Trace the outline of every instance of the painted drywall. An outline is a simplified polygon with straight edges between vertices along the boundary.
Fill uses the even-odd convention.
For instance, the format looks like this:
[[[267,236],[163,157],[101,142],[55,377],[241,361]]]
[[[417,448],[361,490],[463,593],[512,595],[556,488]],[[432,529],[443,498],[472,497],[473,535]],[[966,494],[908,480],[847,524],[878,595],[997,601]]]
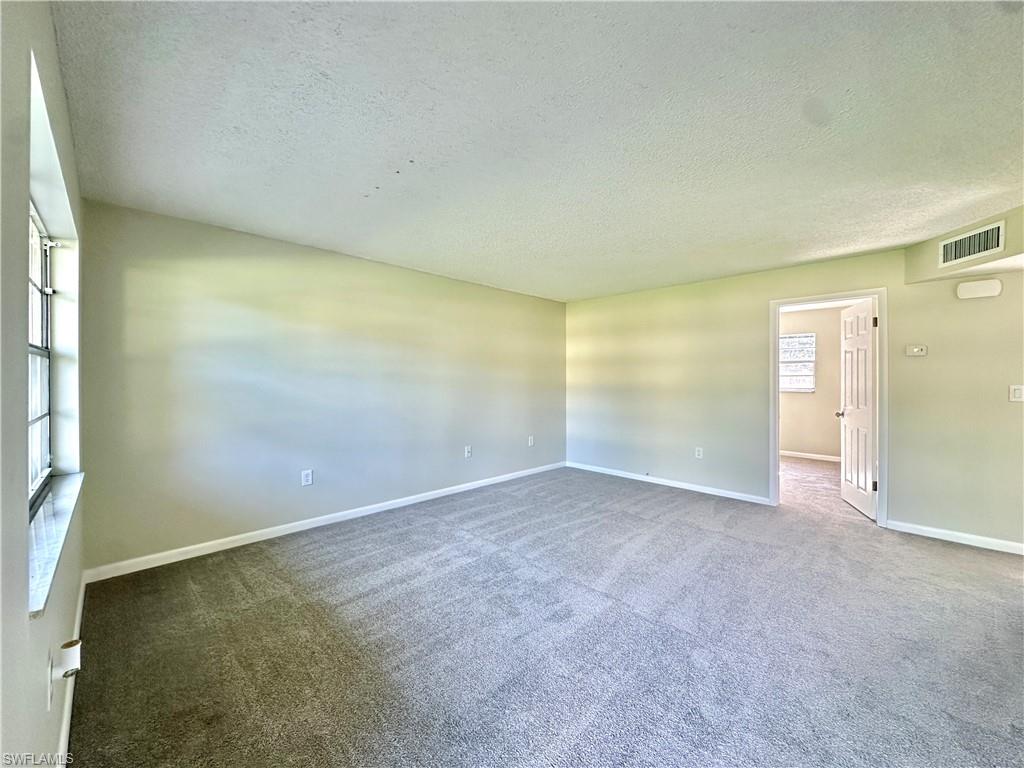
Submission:
[[[1024,253],[1024,206],[1012,209],[952,230],[934,238],[909,246],[906,250],[905,277],[907,283],[939,279],[948,279],[955,276],[965,277],[963,270],[974,272],[987,263]],[[1004,232],[1004,247],[1001,252],[969,261],[962,264],[944,267],[940,267],[941,243],[945,240],[1003,220],[1006,226]]]
[[[781,450],[835,457],[840,455],[840,434],[838,420],[834,414],[840,404],[840,308],[780,313],[779,334],[816,333],[815,386],[814,392],[780,392],[779,415],[779,438]]]
[[[218,228],[91,202],[85,207],[86,247],[83,253],[83,348],[90,351],[83,367],[83,452],[89,485],[90,517],[86,548],[89,565],[96,566],[561,461],[565,454],[564,304],[557,303]],[[314,469],[314,485],[300,488],[300,470]],[[472,459],[464,458],[464,445],[472,444]]]
[[[28,619],[29,534],[26,479],[27,375],[26,365],[28,245],[26,219],[29,207],[30,178],[35,193],[38,168],[30,164],[31,54],[35,55],[59,169],[76,232],[81,232],[78,187],[66,102],[58,64],[50,7],[44,3],[1,3],[0,8],[0,57],[0,119],[2,126],[0,145],[0,369],[0,604],[0,750],[4,753],[56,753],[60,747],[61,723],[69,682],[57,682],[52,707],[47,708],[47,654],[74,634],[81,573],[83,510],[80,502],[62,554],[45,612],[38,618]],[[75,383],[64,381],[57,392],[67,392]],[[41,209],[52,202],[40,200]],[[61,216],[45,217],[58,222]]]
[[[567,306],[567,460],[765,497],[769,491],[769,301],[880,287],[887,288],[889,360],[889,519],[1017,542],[1022,542],[1022,475],[1024,464],[1024,405],[1008,401],[1008,386],[1021,378],[1024,361],[1024,316],[1021,272],[999,275],[1005,289],[998,298],[964,301],[955,298],[955,280],[905,285],[903,252],[898,250],[706,282],[572,303]],[[907,344],[928,344],[928,357],[904,357]],[[702,461],[693,457],[696,445],[705,448]]]

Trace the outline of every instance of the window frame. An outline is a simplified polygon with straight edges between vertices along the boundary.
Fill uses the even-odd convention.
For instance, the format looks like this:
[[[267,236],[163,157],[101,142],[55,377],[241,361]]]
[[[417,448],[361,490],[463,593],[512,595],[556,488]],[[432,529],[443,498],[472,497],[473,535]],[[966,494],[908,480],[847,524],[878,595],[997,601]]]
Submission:
[[[46,435],[46,444],[49,448],[39,475],[34,484],[32,477],[28,477],[28,500],[29,522],[33,519],[48,494],[53,469],[52,464],[52,399],[51,308],[52,284],[50,258],[52,242],[34,205],[30,199],[29,217],[30,221],[29,289],[38,291],[40,295],[39,310],[41,314],[39,345],[28,341],[28,358],[35,356],[45,358],[47,362],[46,391],[46,408],[36,416],[28,418],[26,441],[27,448],[32,426],[38,423],[45,423]],[[42,285],[37,284],[31,272],[31,227],[35,227],[40,243],[40,264]],[[30,301],[29,306],[29,339],[31,339],[32,309]],[[29,470],[31,473],[32,451],[29,447],[28,452]],[[33,395],[30,386],[29,399]]]
[[[814,393],[816,389],[816,374],[817,340],[815,332],[800,332],[796,333],[779,334],[778,351],[778,372],[779,392],[806,393]],[[810,360],[783,360],[783,340],[795,337],[809,337],[814,341],[811,346],[812,356]],[[811,381],[810,387],[801,387],[787,386],[783,384],[783,379],[796,376],[805,376],[809,374],[783,374],[784,366],[796,363],[810,363],[812,368],[810,375]]]

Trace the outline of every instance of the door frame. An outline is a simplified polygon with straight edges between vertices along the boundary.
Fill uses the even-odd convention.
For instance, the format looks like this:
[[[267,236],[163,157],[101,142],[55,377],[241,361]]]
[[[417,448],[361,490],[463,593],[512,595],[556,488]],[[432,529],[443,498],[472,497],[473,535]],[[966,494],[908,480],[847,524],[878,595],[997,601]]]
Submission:
[[[769,300],[769,501],[772,506],[778,506],[780,481],[779,426],[780,398],[778,368],[778,338],[781,307],[790,305],[869,298],[875,299],[879,321],[875,347],[875,394],[876,476],[879,486],[876,502],[876,524],[884,529],[888,524],[889,475],[888,470],[888,333],[886,291],[885,287]]]

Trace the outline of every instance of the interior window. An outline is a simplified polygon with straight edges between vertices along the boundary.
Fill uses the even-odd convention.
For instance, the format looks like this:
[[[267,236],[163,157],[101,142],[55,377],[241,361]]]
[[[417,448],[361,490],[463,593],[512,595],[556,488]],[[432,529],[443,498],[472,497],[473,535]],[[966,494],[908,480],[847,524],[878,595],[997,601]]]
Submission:
[[[780,391],[797,392],[813,392],[815,388],[815,365],[816,333],[800,333],[779,335],[779,363]]]
[[[28,480],[30,519],[44,497],[51,468],[50,435],[50,310],[49,241],[41,221],[32,208],[29,215],[28,343]]]

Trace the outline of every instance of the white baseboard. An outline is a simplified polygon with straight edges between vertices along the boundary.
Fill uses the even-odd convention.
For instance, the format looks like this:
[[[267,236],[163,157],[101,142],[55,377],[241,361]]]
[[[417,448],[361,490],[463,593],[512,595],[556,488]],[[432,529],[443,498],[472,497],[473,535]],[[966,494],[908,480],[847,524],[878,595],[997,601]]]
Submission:
[[[559,462],[484,479],[364,506],[326,515],[248,532],[184,547],[96,567],[86,570],[83,576],[85,583],[89,583],[212,553],[379,512],[397,508],[564,467],[566,462]]]
[[[839,456],[835,456],[819,454],[780,450],[780,455],[790,457],[838,463],[842,460]]]
[[[887,529],[938,539],[959,543],[977,547],[1020,555],[1024,555],[1024,543],[987,537],[956,531],[890,520],[886,524]]]
[[[564,466],[572,468],[636,480],[683,489],[690,490],[706,494],[771,506],[770,500],[766,497],[742,493],[684,482],[638,474],[619,470],[567,461]]]

